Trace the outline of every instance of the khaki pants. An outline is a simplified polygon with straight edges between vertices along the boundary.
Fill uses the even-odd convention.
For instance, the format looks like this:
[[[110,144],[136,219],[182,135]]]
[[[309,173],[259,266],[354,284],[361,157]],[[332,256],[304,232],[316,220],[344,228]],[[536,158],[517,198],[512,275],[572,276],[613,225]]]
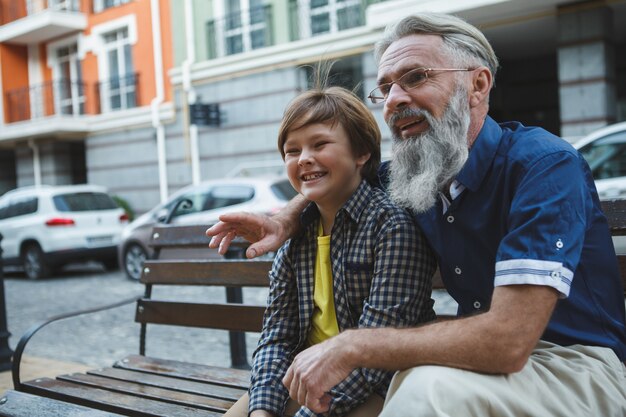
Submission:
[[[376,394],[372,394],[366,402],[360,405],[350,412],[346,417],[375,417],[379,415],[383,405],[383,398]],[[247,417],[249,400],[248,394],[244,394],[224,415],[224,417]],[[285,409],[285,416],[292,416],[299,410],[300,406],[294,400],[289,399]]]
[[[603,417],[626,417],[626,367],[609,348],[578,346],[563,347],[541,341],[521,372],[507,375],[490,375],[439,366],[420,366],[395,374],[389,390],[381,417],[423,417],[438,416],[463,417],[467,416],[486,417],[560,416]]]

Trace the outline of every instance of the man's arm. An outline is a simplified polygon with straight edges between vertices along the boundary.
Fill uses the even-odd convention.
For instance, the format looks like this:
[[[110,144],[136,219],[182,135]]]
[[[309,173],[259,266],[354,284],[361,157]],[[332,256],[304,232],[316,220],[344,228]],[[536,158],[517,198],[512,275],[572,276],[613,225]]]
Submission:
[[[240,236],[252,243],[246,251],[246,257],[251,258],[263,255],[271,251],[276,251],[285,241],[296,233],[299,227],[299,216],[309,202],[302,195],[297,195],[277,214],[270,217],[266,215],[242,212],[230,213],[220,216],[220,221],[206,231],[206,235],[212,238],[209,244],[209,248],[218,248],[218,252],[222,255],[226,253],[234,237]]]
[[[355,368],[360,367],[394,370],[401,370],[420,365],[440,365],[487,373],[511,373],[519,371],[524,365],[547,325],[558,298],[558,292],[551,287],[528,285],[498,287],[494,290],[491,307],[488,312],[464,318],[443,321],[411,329],[395,329],[391,328],[350,330],[302,352],[296,356],[283,381],[290,391],[290,396],[316,412],[324,412],[328,406],[329,398],[325,393],[342,380]]]

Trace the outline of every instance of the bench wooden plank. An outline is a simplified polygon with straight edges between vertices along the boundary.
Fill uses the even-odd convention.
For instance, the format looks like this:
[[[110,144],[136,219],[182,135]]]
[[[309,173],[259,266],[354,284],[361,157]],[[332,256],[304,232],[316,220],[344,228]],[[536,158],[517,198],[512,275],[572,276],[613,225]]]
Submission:
[[[49,378],[42,378],[27,382],[23,384],[24,391],[35,395],[39,395],[77,404],[100,409],[106,411],[142,417],[152,417],[156,416],[169,417],[218,417],[221,413],[168,403],[120,393]]]
[[[233,405],[233,401],[228,401],[200,395],[181,392],[176,389],[157,388],[134,382],[123,381],[118,379],[112,379],[97,375],[76,373],[74,374],[57,376],[57,379],[60,380],[121,393],[147,398],[190,407],[203,409],[211,411],[224,412]]]
[[[102,376],[108,378],[137,383],[142,385],[179,391],[188,393],[201,395],[229,401],[236,401],[247,391],[242,388],[234,388],[202,382],[191,381],[184,379],[176,378],[117,368],[104,368],[86,372],[88,374]]]
[[[145,323],[193,327],[252,332],[261,332],[265,307],[236,304],[203,304],[183,302],[175,302],[146,299],[142,299],[137,302],[136,321],[140,323]]]
[[[250,372],[245,370],[190,363],[172,360],[161,359],[137,355],[131,355],[117,362],[113,367],[124,369],[133,370],[160,375],[180,378],[192,381],[205,382],[236,388],[247,389],[249,385]]]
[[[7,390],[0,400],[0,416],[15,417],[87,417],[122,417],[122,415],[98,410],[91,408],[31,394],[12,390]]]
[[[602,201],[601,204],[609,225],[612,236],[622,236],[626,235],[626,200],[609,200],[607,201]]]
[[[180,285],[236,286],[263,287],[269,287],[268,273],[273,261],[235,260],[193,260],[174,260],[170,261],[152,260],[145,262],[141,282],[145,284]]]

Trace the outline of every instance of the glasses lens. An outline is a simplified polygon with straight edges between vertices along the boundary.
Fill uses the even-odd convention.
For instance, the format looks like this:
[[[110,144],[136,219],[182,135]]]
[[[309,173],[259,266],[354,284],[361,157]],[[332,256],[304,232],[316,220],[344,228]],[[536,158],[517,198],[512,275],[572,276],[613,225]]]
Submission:
[[[403,89],[410,89],[415,88],[427,81],[427,71],[423,68],[417,68],[419,69],[412,70],[404,74],[397,82]]]

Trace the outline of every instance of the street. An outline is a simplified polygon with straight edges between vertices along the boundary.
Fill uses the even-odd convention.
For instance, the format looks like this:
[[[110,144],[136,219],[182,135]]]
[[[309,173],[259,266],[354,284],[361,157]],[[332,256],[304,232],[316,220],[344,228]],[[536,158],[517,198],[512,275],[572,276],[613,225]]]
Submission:
[[[111,303],[143,293],[143,285],[127,279],[121,271],[105,272],[99,264],[73,265],[53,278],[36,281],[27,280],[22,273],[5,272],[5,290],[10,348],[15,349],[20,337],[34,324],[56,315]],[[139,325],[134,322],[134,303],[115,309],[72,318],[50,324],[36,334],[26,348],[25,355],[82,363],[96,367],[109,366],[126,355],[139,353]],[[228,332],[167,326],[148,326],[146,352],[149,356],[222,366],[230,364]],[[173,287],[165,289],[156,287],[153,293],[154,298],[166,298],[170,293],[188,300],[225,302],[225,292],[223,288]],[[244,289],[244,302],[254,304],[265,304],[267,289]],[[455,303],[446,295],[434,294],[437,313],[455,313]],[[258,334],[247,335],[247,345],[249,362],[258,338]]]

